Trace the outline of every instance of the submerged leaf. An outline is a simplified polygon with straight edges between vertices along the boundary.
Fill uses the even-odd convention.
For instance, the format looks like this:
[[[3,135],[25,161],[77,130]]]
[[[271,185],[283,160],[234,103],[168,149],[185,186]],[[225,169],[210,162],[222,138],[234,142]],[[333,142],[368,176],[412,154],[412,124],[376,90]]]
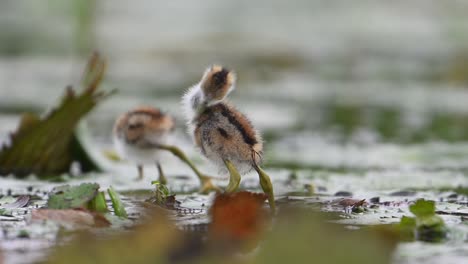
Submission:
[[[111,186],[108,190],[108,193],[111,199],[115,215],[116,215],[123,218],[127,218],[128,216],[124,206],[120,199],[120,198],[115,190]]]
[[[96,183],[84,183],[78,186],[69,186],[67,185],[54,189],[53,193],[49,195],[47,206],[50,209],[66,209],[85,208],[87,203],[94,199],[98,193],[99,185]]]
[[[72,162],[76,161],[80,163],[83,172],[99,170],[98,166],[87,153],[76,136],[75,129],[82,118],[95,107],[98,102],[110,94],[101,92],[97,90],[105,70],[105,61],[95,53],[91,58],[85,71],[85,78],[83,91],[77,95],[72,88],[68,87],[60,104],[42,118],[35,114],[29,113],[24,114],[16,131],[11,135],[11,144],[2,147],[0,153],[0,175],[13,174],[17,177],[23,178],[32,173],[36,174],[40,179],[51,178],[69,171]]]

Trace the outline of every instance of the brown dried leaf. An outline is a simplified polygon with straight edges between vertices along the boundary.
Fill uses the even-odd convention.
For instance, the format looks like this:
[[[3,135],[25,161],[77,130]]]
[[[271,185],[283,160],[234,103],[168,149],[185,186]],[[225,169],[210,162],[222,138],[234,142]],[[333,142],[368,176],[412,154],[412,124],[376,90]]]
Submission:
[[[20,208],[25,206],[29,203],[30,197],[29,195],[20,195],[15,202],[7,204],[5,204],[1,207],[8,208]]]
[[[63,210],[43,209],[32,210],[32,214],[31,221],[46,220],[54,221],[56,222],[81,226],[102,227],[106,227],[110,226],[110,223],[103,215],[85,210],[75,210],[69,209]]]
[[[253,193],[244,191],[231,194],[218,194],[210,210],[210,213],[212,220],[210,227],[210,237],[215,240],[222,239],[222,240],[237,241],[255,240],[263,229],[265,225],[266,216],[266,212],[263,205],[268,196],[262,193]]]

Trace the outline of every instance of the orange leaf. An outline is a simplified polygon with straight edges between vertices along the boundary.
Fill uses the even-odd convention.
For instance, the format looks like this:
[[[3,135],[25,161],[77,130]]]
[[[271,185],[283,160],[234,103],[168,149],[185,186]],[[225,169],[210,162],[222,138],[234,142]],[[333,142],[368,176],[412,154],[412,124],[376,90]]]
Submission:
[[[265,225],[265,220],[266,212],[263,206],[266,199],[267,199],[267,195],[260,193],[253,193],[244,191],[231,194],[218,194],[210,210],[210,213],[212,220],[210,227],[210,234],[212,239],[223,239],[231,241],[236,241],[255,240],[258,235],[263,229]]]

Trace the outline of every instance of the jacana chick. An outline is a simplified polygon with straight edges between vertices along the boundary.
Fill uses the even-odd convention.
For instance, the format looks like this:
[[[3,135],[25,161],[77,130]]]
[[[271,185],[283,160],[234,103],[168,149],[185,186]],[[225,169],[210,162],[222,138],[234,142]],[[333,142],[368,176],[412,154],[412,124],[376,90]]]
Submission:
[[[242,175],[254,170],[258,173],[261,187],[268,197],[270,207],[274,212],[275,206],[273,189],[270,178],[261,168],[263,144],[261,136],[245,115],[240,112],[226,100],[227,95],[235,88],[236,77],[234,72],[217,65],[208,68],[203,75],[201,81],[190,88],[183,97],[182,101],[187,119],[189,132],[192,136],[195,144],[204,156],[217,165],[222,170],[227,169],[230,175],[229,182],[225,192],[233,192],[238,189]]]
[[[125,113],[118,117],[115,123],[113,131],[113,139],[115,147],[120,156],[136,164],[138,169],[138,180],[143,179],[144,175],[143,169],[145,165],[156,163],[159,173],[159,182],[166,184],[167,180],[163,172],[161,164],[161,151],[168,151],[174,154],[189,166],[198,177],[201,183],[200,192],[205,193],[214,190],[220,190],[211,182],[211,178],[202,174],[193,164],[180,149],[175,146],[169,145],[170,141],[170,137],[174,130],[175,126],[174,119],[169,115],[153,107],[142,106]]]

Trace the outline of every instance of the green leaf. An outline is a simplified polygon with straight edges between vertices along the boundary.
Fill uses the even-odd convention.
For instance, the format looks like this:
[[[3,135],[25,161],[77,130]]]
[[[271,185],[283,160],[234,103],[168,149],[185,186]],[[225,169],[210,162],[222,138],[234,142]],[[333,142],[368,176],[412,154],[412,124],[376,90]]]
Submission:
[[[414,218],[403,216],[399,224],[401,238],[405,241],[412,241],[415,239],[430,242],[439,242],[446,238],[447,232],[446,226],[442,218],[435,213],[435,201],[427,201],[423,199],[418,199],[416,203],[410,206],[410,210],[416,217]]]
[[[108,212],[108,210],[105,197],[105,193],[103,192],[98,192],[98,193],[88,204],[88,208],[89,210],[99,212],[104,213]]]
[[[400,239],[403,241],[414,241],[415,237],[416,223],[416,219],[412,217],[403,216],[398,226],[400,233]]]
[[[405,228],[415,228],[416,226],[416,219],[412,217],[403,216],[401,219],[400,223],[400,227]]]
[[[410,211],[411,212],[418,217],[430,216],[435,215],[435,202],[433,201],[427,201],[423,199],[419,199],[414,204],[409,207]]]
[[[115,215],[120,216],[118,217],[128,218],[125,208],[122,203],[117,193],[113,188],[112,186],[107,190],[112,202],[112,204],[114,211]]]
[[[96,183],[84,183],[78,186],[71,186],[67,185],[58,187],[59,188],[54,189],[54,193],[49,195],[49,198],[47,204],[48,208],[53,209],[68,209],[81,208],[86,207],[87,203],[94,199],[98,193],[99,185]]]
[[[35,113],[24,113],[18,127],[11,137],[11,145],[0,147],[0,175],[14,174],[17,178],[23,178],[33,173],[41,179],[48,179],[67,172],[74,161],[79,162],[83,172],[100,170],[98,165],[83,147],[75,130],[80,120],[84,117],[103,99],[112,93],[99,91],[98,87],[104,75],[106,63],[99,55],[95,54],[90,59],[85,72],[85,81],[79,94],[71,87],[67,87],[61,102],[42,118]]]
[[[165,205],[168,197],[170,196],[170,192],[166,185],[163,184],[158,181],[152,181],[151,184],[156,186],[153,192],[153,196],[148,200],[151,202],[160,205]]]

